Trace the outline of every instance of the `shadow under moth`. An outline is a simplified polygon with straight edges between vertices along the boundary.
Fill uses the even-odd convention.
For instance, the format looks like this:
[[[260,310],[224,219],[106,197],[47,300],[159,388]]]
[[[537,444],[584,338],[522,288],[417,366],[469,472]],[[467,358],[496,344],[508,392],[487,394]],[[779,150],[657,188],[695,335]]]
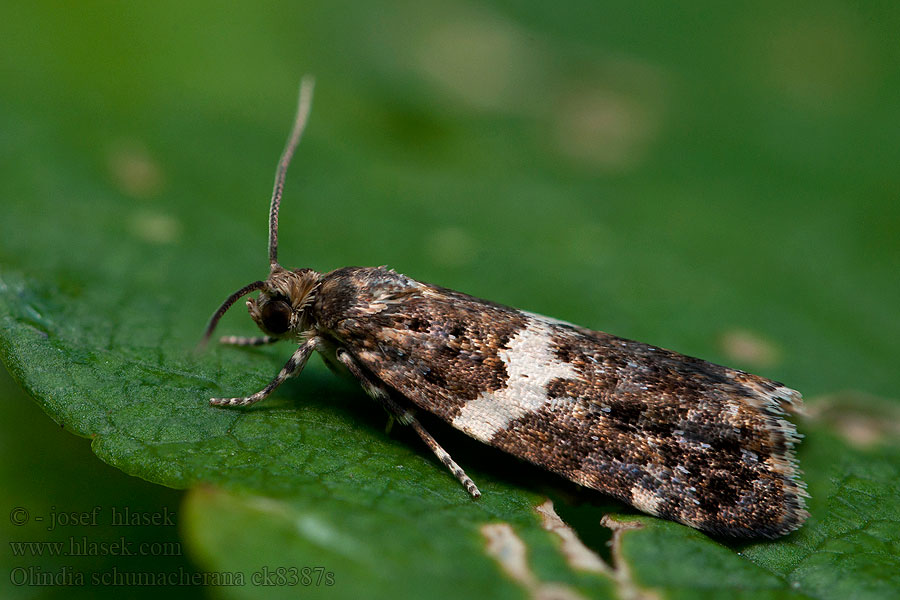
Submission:
[[[278,215],[286,171],[306,124],[312,99],[312,79],[303,79],[294,126],[278,165],[270,208],[268,246],[270,272],[267,279],[250,283],[231,295],[212,316],[202,340],[209,339],[222,315],[241,297],[258,290],[258,296],[246,302],[251,317],[266,335],[258,337],[222,337],[221,343],[247,347],[288,340],[300,345],[275,378],[263,389],[246,397],[210,399],[211,405],[244,406],[262,400],[288,378],[299,373],[315,350],[333,370],[349,372],[395,421],[412,428],[474,498],[480,495],[477,486],[415,418],[416,410],[430,412],[471,437],[540,466],[581,485],[610,495],[640,510],[716,534],[740,537],[776,537],[797,529],[807,517],[805,484],[801,481],[793,450],[800,437],[785,413],[799,410],[801,394],[778,383],[752,374],[495,303],[412,279],[384,267],[345,267],[323,274],[308,268],[287,270],[277,262]]]

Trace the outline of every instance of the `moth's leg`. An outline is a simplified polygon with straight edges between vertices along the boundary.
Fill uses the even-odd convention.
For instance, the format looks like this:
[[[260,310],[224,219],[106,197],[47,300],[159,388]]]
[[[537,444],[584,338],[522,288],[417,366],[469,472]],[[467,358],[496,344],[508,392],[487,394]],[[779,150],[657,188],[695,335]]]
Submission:
[[[296,350],[276,377],[263,389],[253,395],[241,398],[210,398],[210,404],[221,406],[242,406],[252,404],[264,399],[288,378],[295,374],[299,374],[313,351],[317,349],[322,341],[317,337],[312,337]]]
[[[463,470],[423,427],[411,411],[402,407],[391,398],[389,391],[381,382],[375,381],[365,372],[351,355],[345,349],[337,349],[336,358],[349,369],[352,374],[356,377],[365,391],[374,399],[381,403],[392,417],[402,424],[411,426],[437,457],[451,472],[474,498],[478,498],[481,494],[472,479],[467,476]]]
[[[466,489],[473,498],[478,498],[481,494],[474,482],[437,442],[422,426],[414,416],[409,424],[443,464],[447,467]]]
[[[220,343],[225,345],[242,346],[259,346],[273,343],[279,341],[279,338],[271,336],[246,337],[236,336],[224,336],[219,339]]]

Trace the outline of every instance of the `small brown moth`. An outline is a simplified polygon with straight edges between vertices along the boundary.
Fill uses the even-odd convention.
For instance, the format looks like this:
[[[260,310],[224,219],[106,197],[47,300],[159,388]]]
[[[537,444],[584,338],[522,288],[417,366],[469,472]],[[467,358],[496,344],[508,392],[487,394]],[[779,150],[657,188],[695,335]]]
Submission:
[[[247,397],[210,399],[211,405],[242,406],[262,400],[289,377],[299,373],[314,350],[319,352],[331,369],[349,371],[392,418],[411,427],[475,498],[480,495],[476,485],[416,419],[416,409],[432,413],[474,438],[561,475],[576,483],[611,495],[643,511],[713,533],[743,537],[783,535],[799,527],[807,517],[805,484],[801,481],[793,450],[800,437],[784,414],[800,408],[801,394],[776,382],[738,370],[498,304],[414,280],[386,268],[347,267],[323,274],[310,269],[287,270],[277,263],[278,214],[286,171],[309,116],[313,82],[303,79],[295,124],[278,166],[269,214],[269,276],[233,292],[212,316],[203,339],[208,341],[222,315],[240,298],[253,291],[261,292],[245,304],[264,337],[222,337],[222,344],[253,346],[284,340],[300,344],[281,371],[265,388]]]

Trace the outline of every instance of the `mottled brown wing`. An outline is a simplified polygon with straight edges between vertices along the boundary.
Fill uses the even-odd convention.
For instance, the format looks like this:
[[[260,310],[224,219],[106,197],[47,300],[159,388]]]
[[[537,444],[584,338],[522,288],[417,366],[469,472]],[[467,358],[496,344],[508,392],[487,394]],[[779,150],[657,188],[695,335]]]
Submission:
[[[740,536],[777,536],[797,528],[807,516],[804,504],[805,491],[794,458],[795,428],[783,415],[801,402],[799,393],[770,380],[652,346],[585,329],[417,282],[385,270],[373,270],[381,275],[357,307],[344,307],[345,318],[332,322],[332,332],[370,373],[419,407],[437,415],[473,437],[587,486],[614,496],[646,512],[712,532]]]

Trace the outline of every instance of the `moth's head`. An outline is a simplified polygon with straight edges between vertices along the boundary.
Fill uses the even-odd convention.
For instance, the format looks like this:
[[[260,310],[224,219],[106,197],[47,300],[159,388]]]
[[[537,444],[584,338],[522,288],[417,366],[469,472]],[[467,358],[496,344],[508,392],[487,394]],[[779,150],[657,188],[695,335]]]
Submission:
[[[262,288],[258,297],[249,299],[246,303],[251,317],[264,333],[276,337],[297,335],[309,328],[308,308],[314,298],[320,277],[319,273],[310,269],[286,270],[276,265]]]
[[[299,269],[291,271],[275,264],[266,280],[253,282],[230,295],[214,314],[207,327],[200,346],[207,343],[222,316],[239,299],[256,290],[260,291],[258,297],[250,299],[246,302],[250,315],[263,332],[274,337],[294,337],[300,335],[310,327],[311,323],[308,309],[314,299],[321,277],[319,273],[311,269]]]

